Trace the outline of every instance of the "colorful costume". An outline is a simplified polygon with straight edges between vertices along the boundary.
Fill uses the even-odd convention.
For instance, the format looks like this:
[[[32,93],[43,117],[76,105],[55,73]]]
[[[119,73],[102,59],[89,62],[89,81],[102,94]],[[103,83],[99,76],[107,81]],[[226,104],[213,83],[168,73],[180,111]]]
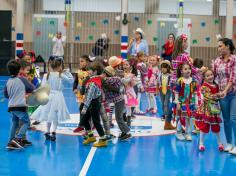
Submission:
[[[218,102],[218,100],[213,99],[213,95],[219,92],[219,89],[217,85],[215,84],[211,84],[204,82],[202,86],[201,87],[201,92],[204,98],[204,99],[197,112],[196,119],[197,125],[202,132],[207,133],[209,132],[210,125],[213,132],[218,133],[220,130],[219,122],[220,124],[222,121],[220,117],[220,108]]]
[[[181,121],[185,118],[190,118],[194,116],[195,114],[196,108],[196,104],[198,104],[198,97],[197,95],[198,85],[196,80],[190,77],[191,78],[186,79],[182,77],[178,79],[175,89],[175,93],[174,110],[174,114],[179,117],[180,117]],[[179,103],[181,108],[179,112],[178,110],[178,113],[176,108],[178,103]]]
[[[124,78],[122,80],[125,86],[125,103],[127,107],[134,107],[138,105],[138,101],[136,97],[136,94],[134,90],[134,87],[136,83],[136,78],[134,74],[130,73],[125,73]]]

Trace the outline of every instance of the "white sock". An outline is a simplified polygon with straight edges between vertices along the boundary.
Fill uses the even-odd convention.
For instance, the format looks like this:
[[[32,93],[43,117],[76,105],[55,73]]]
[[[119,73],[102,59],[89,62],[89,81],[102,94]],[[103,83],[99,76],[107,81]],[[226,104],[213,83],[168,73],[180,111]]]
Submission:
[[[204,139],[205,133],[201,132],[200,132],[200,143],[198,144],[203,145],[204,145]]]
[[[58,121],[53,121],[52,126],[52,132],[56,132],[57,127],[58,125]]]
[[[221,145],[222,144],[220,136],[220,133],[216,133],[217,141],[218,145]]]

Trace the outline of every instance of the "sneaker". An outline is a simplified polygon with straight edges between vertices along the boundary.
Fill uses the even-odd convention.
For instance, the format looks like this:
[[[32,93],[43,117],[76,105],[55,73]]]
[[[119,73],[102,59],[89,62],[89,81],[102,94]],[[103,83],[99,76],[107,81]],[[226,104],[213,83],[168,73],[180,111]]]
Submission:
[[[20,150],[24,148],[22,147],[20,147],[11,141],[7,144],[6,149],[11,150]]]
[[[199,151],[203,152],[204,150],[205,152],[205,146],[202,144],[200,144],[199,147]]]
[[[230,151],[228,152],[231,154],[236,156],[236,147],[232,147],[234,148]]]
[[[233,148],[232,144],[227,144],[226,148],[223,150],[226,152],[230,152]]]
[[[56,133],[54,132],[53,131],[51,136],[50,137],[51,142],[52,141],[56,141]]]
[[[105,139],[99,139],[99,141],[93,144],[93,147],[103,147],[107,146],[107,140]]]
[[[15,138],[11,141],[11,142],[15,144],[16,146],[20,148],[24,148],[24,144],[23,144],[21,139]]]
[[[32,146],[32,142],[28,141],[27,139],[23,139],[22,142],[24,145],[25,146]]]
[[[137,111],[133,114],[141,115],[145,115],[146,113],[142,111]]]
[[[119,137],[119,140],[124,141],[125,141],[131,138],[133,136],[129,133],[123,133],[123,131]]]
[[[221,143],[218,147],[218,149],[220,152],[224,151],[224,145],[222,144]]]
[[[50,140],[51,136],[50,137],[50,133],[45,133],[44,135],[46,140]]]
[[[78,127],[72,131],[75,133],[79,133],[85,130],[83,129],[85,128],[79,127]]]
[[[84,145],[87,145],[91,143],[96,142],[96,138],[93,136],[91,137],[87,137],[83,142]]]
[[[36,121],[31,124],[33,125],[37,125],[41,123],[38,121]]]
[[[105,139],[108,141],[110,141],[115,138],[115,136],[111,134],[110,135],[106,135]]]
[[[192,136],[190,134],[186,134],[185,137],[186,140],[188,141],[192,141]]]
[[[185,138],[182,132],[177,132],[176,134],[176,138],[181,141],[185,140]]]

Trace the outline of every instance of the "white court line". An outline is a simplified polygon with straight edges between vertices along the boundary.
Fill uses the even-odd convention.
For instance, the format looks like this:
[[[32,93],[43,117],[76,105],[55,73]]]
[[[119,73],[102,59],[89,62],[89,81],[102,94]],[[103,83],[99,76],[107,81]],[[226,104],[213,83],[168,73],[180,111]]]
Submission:
[[[79,176],[86,176],[87,173],[93,158],[97,148],[96,147],[92,147],[89,153],[83,166],[81,171],[80,172]]]

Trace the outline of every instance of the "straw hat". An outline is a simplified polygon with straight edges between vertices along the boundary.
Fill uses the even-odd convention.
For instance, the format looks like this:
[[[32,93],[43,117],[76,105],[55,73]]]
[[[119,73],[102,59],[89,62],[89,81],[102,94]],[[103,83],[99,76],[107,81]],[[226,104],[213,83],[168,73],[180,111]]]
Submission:
[[[47,85],[43,86],[42,86],[37,89],[28,97],[27,102],[28,105],[31,106],[46,105],[48,103],[49,99],[50,87]]]
[[[171,68],[171,64],[170,61],[166,60],[162,60],[164,61],[161,61],[160,65],[164,64],[164,63],[168,65],[169,65],[170,69]]]
[[[104,72],[110,76],[114,76],[115,75],[115,71],[113,67],[109,66],[107,66],[106,68],[105,66]]]
[[[122,63],[122,59],[116,56],[111,56],[113,57],[110,57],[108,62],[109,66],[113,67],[113,68],[121,64]]]
[[[143,37],[144,35],[144,31],[140,28],[138,28],[134,31],[140,33]]]

